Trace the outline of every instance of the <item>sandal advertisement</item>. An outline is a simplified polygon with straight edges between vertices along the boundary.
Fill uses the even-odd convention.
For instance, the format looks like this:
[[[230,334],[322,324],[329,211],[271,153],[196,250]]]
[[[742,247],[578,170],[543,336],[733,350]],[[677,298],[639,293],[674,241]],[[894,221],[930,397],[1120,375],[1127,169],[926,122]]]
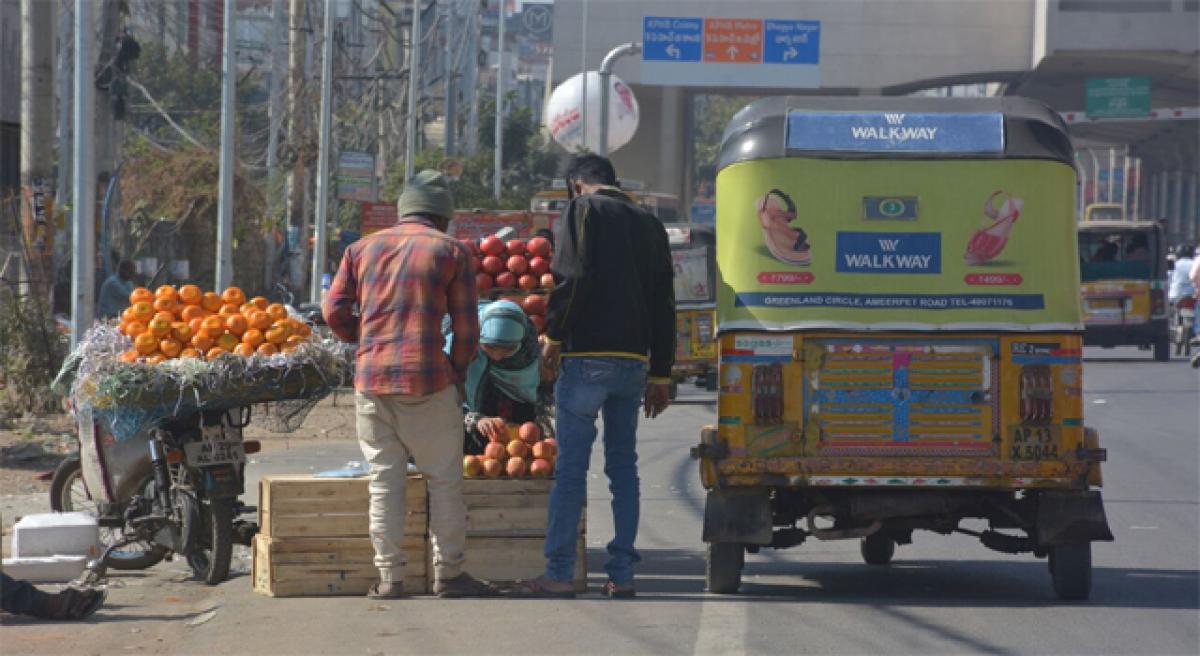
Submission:
[[[850,160],[784,158],[744,161],[724,168],[717,179],[718,266],[721,274],[718,295],[719,329],[784,330],[830,328],[881,330],[1081,330],[1075,224],[1060,218],[1074,215],[1075,172],[1059,162],[1032,160]]]

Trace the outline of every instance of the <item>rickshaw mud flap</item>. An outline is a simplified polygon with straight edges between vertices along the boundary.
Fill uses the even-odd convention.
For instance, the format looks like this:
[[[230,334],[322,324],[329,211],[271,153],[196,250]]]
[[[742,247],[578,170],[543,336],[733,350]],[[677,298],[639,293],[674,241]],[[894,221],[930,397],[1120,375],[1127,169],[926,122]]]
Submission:
[[[708,492],[705,508],[702,538],[705,543],[721,543],[726,542],[763,545],[771,545],[773,540],[771,504],[768,489],[764,488],[715,489]]]
[[[1044,491],[1037,496],[1036,532],[1038,545],[1080,544],[1095,541],[1113,541],[1113,536],[1107,522],[1100,491],[1072,491]]]

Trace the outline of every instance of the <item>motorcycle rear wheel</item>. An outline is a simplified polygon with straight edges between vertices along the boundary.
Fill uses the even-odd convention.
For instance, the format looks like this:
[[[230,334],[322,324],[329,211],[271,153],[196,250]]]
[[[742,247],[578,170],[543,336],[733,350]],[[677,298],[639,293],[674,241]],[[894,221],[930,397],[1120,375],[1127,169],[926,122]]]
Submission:
[[[200,524],[197,543],[186,558],[197,579],[202,580],[208,585],[217,585],[227,578],[231,562],[233,542],[234,499],[225,498],[203,500],[200,514]]]

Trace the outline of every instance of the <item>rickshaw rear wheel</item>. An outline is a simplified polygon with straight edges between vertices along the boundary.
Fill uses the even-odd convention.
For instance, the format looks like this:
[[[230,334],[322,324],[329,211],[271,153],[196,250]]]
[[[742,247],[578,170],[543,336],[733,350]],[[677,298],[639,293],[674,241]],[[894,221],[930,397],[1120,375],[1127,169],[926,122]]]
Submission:
[[[895,543],[888,534],[882,531],[878,531],[861,539],[860,550],[865,563],[871,565],[886,565],[890,563],[895,553]]]
[[[707,547],[706,574],[707,591],[718,594],[736,594],[740,587],[745,551],[743,545],[736,543],[709,543]]]
[[[1153,348],[1153,357],[1155,361],[1162,362],[1170,361],[1170,352],[1171,350],[1170,337],[1164,336],[1155,341]]]
[[[1082,544],[1068,544],[1052,546],[1049,551],[1049,566],[1054,590],[1060,600],[1084,600],[1089,597],[1092,579],[1091,543]]]

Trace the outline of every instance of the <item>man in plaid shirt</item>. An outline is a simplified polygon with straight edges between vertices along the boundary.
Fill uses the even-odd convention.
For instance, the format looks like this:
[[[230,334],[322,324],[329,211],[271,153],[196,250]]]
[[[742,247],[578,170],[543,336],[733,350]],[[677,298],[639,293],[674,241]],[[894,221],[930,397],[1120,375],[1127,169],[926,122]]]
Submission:
[[[322,309],[327,323],[340,340],[358,343],[355,377],[357,429],[361,449],[371,465],[370,500],[370,533],[381,578],[368,595],[386,599],[402,596],[405,558],[403,550],[407,464],[411,455],[427,479],[436,582],[433,591],[442,597],[491,596],[497,589],[463,571],[466,511],[462,496],[462,468],[463,438],[460,388],[469,362],[475,357],[479,335],[477,299],[469,252],[445,232],[454,207],[441,173],[426,170],[411,179],[398,201],[399,224],[358,241],[346,250]],[[442,320],[449,314],[454,337],[449,359],[443,351]]]

